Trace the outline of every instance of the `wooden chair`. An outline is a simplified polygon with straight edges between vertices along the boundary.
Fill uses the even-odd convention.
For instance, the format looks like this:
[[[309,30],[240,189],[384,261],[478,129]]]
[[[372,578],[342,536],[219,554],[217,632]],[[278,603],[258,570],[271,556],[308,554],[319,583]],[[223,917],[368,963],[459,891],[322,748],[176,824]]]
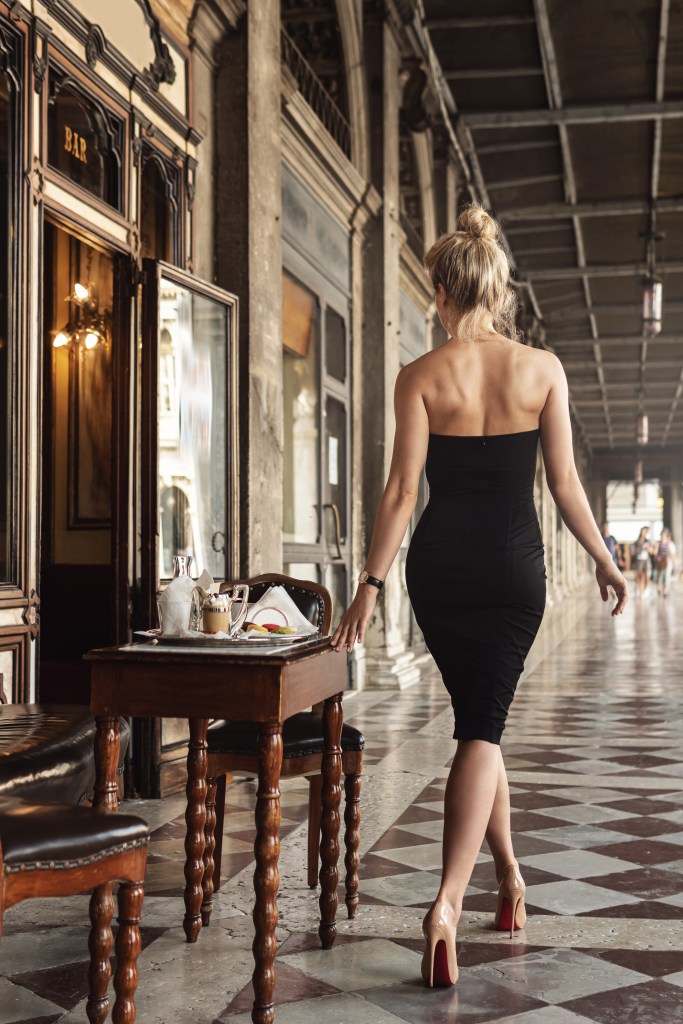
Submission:
[[[259,725],[252,722],[228,722],[221,720],[210,725],[207,735],[208,750],[205,843],[202,918],[205,927],[210,923],[214,891],[219,890],[226,786],[226,774],[256,776],[258,771],[256,751]],[[320,708],[290,716],[283,724],[283,754],[281,778],[307,776],[309,783],[308,847],[308,885],[314,888],[317,884],[321,822],[323,727]],[[360,730],[345,723],[341,729],[342,768],[345,778],[345,799],[344,822],[346,904],[349,918],[354,917],[359,898],[358,891],[360,798],[364,737]],[[264,574],[241,582],[250,586],[250,603],[256,602],[271,585],[282,585],[305,616],[325,635],[330,631],[332,610],[330,593],[324,587],[316,583],[278,574]],[[227,584],[221,589],[229,589],[235,584]]]
[[[134,997],[138,979],[136,962],[140,947],[139,921],[141,912],[149,830],[145,822],[133,816],[100,814],[86,808],[63,804],[39,804],[0,796],[0,937],[4,911],[21,900],[38,897],[75,895],[93,889],[90,904],[90,963],[88,972],[89,990],[86,1012],[91,1024],[104,1024],[109,1008],[107,989],[111,973],[109,958],[112,944],[111,920],[113,913],[112,881],[119,880],[118,900],[117,965],[114,982],[115,1000],[112,1018],[115,1024],[133,1024],[136,1015]]]

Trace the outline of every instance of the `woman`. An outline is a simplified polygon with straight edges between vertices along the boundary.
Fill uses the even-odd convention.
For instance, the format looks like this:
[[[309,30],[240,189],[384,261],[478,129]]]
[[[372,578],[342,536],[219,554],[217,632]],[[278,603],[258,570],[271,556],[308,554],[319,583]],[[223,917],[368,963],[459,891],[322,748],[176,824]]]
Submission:
[[[495,925],[510,932],[525,925],[524,887],[512,846],[508,784],[499,743],[524,659],[540,625],[546,599],[542,543],[532,495],[539,436],[548,482],[564,521],[596,563],[596,579],[604,602],[611,585],[618,596],[612,615],[621,614],[627,599],[626,583],[607,550],[574,467],[566,378],[556,356],[513,341],[515,305],[507,256],[497,241],[497,223],[478,205],[461,214],[458,231],[441,237],[425,256],[439,317],[449,336],[447,342],[404,368],[397,378],[395,394],[396,430],[390,475],[380,503],[365,567],[355,597],[331,640],[337,651],[363,641],[384,578],[395,558],[415,506],[421,472],[425,462],[431,497],[412,538],[406,568],[410,597],[419,624],[453,701],[457,745],[445,793],[442,881],[435,901],[423,923],[426,947],[421,969],[427,984],[453,984],[457,977],[455,937],[463,896],[485,836],[492,854],[500,887]]]
[[[643,526],[640,530],[639,536],[633,547],[633,562],[635,570],[635,576],[637,591],[640,597],[646,596],[650,573],[650,557],[649,526]]]
[[[672,573],[674,566],[676,551],[671,532],[668,528],[663,528],[658,546],[655,553],[656,563],[656,582],[659,593],[666,597],[668,596]]]

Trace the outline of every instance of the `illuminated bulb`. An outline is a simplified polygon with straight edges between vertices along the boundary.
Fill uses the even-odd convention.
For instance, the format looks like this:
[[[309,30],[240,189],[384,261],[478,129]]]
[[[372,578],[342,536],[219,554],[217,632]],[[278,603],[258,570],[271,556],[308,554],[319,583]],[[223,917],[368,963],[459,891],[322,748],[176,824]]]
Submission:
[[[97,346],[100,340],[100,337],[98,333],[92,331],[88,331],[85,336],[84,342],[86,349],[90,350]]]
[[[79,302],[84,302],[89,296],[89,289],[80,283],[76,283],[74,287],[74,295],[75,299]]]
[[[637,444],[640,446],[647,445],[649,438],[649,422],[647,414],[643,412],[638,414],[636,422],[636,436]]]
[[[53,341],[53,347],[57,348],[65,346],[69,344],[71,339],[66,333],[60,331],[55,337]]]
[[[661,331],[662,323],[662,282],[652,278],[645,281],[643,291],[643,334],[648,337],[654,337]]]

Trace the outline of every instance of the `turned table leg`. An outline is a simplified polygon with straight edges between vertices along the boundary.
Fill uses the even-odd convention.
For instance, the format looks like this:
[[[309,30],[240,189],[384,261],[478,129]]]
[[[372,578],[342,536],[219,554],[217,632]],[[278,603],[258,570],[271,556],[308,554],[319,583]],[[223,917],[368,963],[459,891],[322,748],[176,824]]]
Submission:
[[[324,749],[322,764],[322,798],[320,855],[321,865],[319,878],[321,887],[319,902],[321,918],[319,928],[319,934],[323,949],[331,949],[336,937],[336,914],[338,903],[338,867],[340,818],[339,809],[340,801],[342,706],[342,694],[338,693],[325,701],[323,717]]]
[[[256,823],[254,890],[255,898],[253,917],[255,928],[253,947],[255,965],[253,974],[254,1002],[252,1012],[252,1024],[274,1024],[274,1000],[276,939],[275,932],[278,919],[277,896],[279,881],[278,861],[279,855],[280,798],[279,783],[282,760],[282,724],[261,724],[258,741],[258,789],[255,815]]]
[[[90,1024],[103,1024],[107,1019],[109,1007],[107,992],[111,972],[110,955],[112,943],[111,923],[114,906],[111,883],[106,883],[93,890],[89,906],[89,911],[91,926],[88,943],[90,958],[88,973],[88,997],[86,1005],[86,1013]]]
[[[120,746],[119,718],[115,717],[96,716],[96,731],[94,744],[95,778],[93,808],[98,811],[111,812],[117,812],[119,803],[118,798],[117,770]]]
[[[116,939],[116,949],[117,965],[114,982],[116,997],[112,1015],[112,1024],[134,1024],[136,1016],[134,997],[138,982],[137,959],[141,946],[141,939],[139,927],[143,896],[143,882],[121,882],[118,893],[119,914],[117,919],[119,926]]]
[[[188,942],[195,942],[202,928],[201,909],[203,894],[202,886],[204,873],[204,834],[206,818],[206,807],[207,731],[209,719],[189,718],[190,736],[187,761],[187,784],[186,788],[187,802],[185,817],[186,825],[185,848],[186,858],[184,871],[186,883],[184,894],[185,904],[185,914],[183,926]]]

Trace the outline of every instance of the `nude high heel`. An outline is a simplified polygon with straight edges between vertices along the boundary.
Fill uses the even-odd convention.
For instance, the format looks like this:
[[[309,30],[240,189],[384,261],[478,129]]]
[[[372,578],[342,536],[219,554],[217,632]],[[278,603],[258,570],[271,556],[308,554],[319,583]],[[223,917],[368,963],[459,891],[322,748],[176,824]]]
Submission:
[[[441,901],[436,901],[425,916],[422,927],[426,943],[421,969],[422,976],[429,987],[454,985],[458,978],[458,970],[456,952],[456,926],[451,909]]]
[[[510,931],[510,938],[514,937],[514,931],[523,928],[526,922],[526,912],[524,904],[525,890],[525,885],[516,864],[510,864],[504,869],[499,889],[497,906],[494,924],[495,930]]]

